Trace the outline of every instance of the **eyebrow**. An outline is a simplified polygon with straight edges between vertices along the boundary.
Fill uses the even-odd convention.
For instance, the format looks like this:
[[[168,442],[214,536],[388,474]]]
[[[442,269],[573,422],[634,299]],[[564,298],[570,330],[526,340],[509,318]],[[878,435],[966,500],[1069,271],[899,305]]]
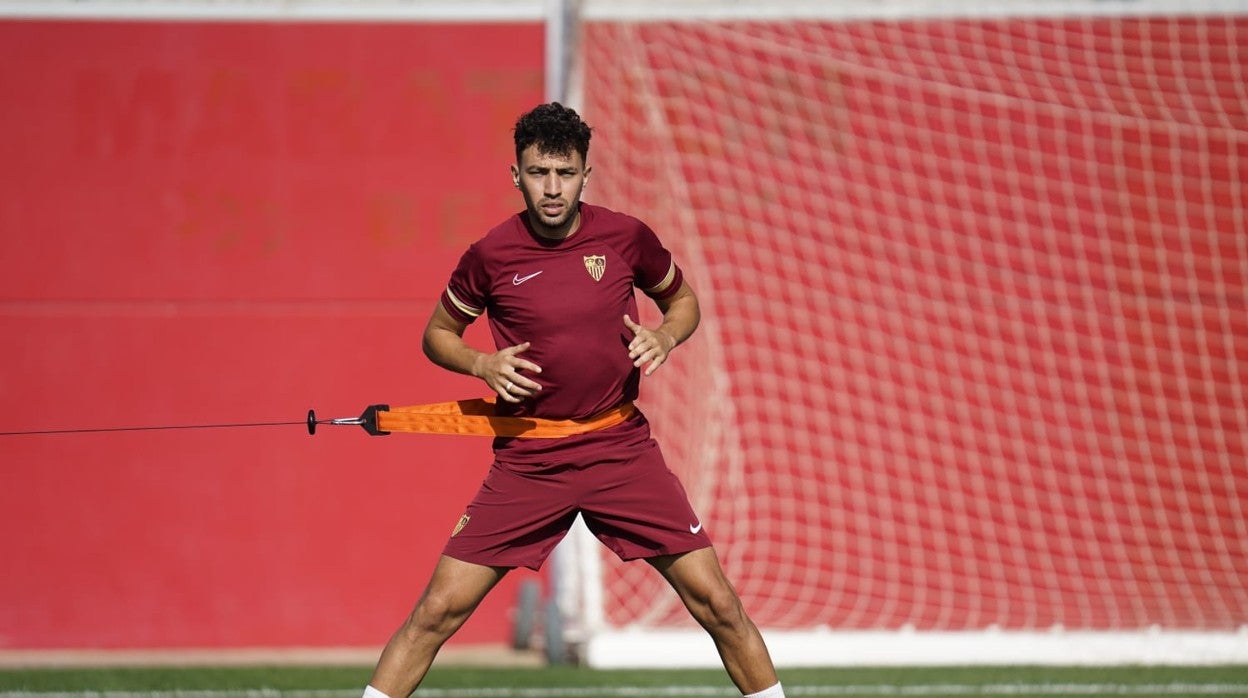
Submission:
[[[560,166],[555,166],[532,164],[525,168],[526,171],[543,171],[554,170],[562,172],[575,172],[580,170],[575,165]]]

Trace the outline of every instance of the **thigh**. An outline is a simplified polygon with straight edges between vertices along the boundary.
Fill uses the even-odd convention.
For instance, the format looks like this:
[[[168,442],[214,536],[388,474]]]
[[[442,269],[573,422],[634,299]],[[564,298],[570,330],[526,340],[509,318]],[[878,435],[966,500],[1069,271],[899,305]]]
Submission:
[[[576,513],[566,469],[522,470],[495,463],[460,519],[443,551],[444,555],[466,562],[493,567],[525,567],[538,569],[571,525]]]
[[[705,527],[690,503],[683,485],[667,466],[658,445],[651,441],[646,447],[634,449],[624,458],[596,463],[583,471],[581,510],[588,528],[600,541],[624,560],[676,554],[709,547],[711,542]]]
[[[713,548],[708,547],[683,554],[659,556],[647,560],[669,583],[687,604],[692,600],[709,598],[726,588],[731,589],[731,585]]]

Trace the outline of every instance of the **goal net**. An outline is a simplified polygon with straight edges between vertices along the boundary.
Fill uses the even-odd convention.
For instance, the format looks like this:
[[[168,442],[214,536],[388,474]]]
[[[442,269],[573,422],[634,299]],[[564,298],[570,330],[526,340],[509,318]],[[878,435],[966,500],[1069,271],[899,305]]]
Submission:
[[[703,327],[660,373],[644,381],[641,403],[674,470],[681,476],[733,582],[780,664],[1248,662],[1248,120],[1248,13],[1170,5],[1096,3],[1086,12],[1010,14],[968,4],[946,17],[879,3],[887,17],[853,1],[832,17],[813,2],[791,17],[775,2],[753,20],[734,3],[584,3],[577,25],[571,98],[596,129],[592,157],[599,172],[585,198],[647,219],[673,250],[703,302]],[[598,666],[717,665],[713,648],[660,577],[644,564],[622,565],[599,546],[569,542],[576,561],[559,566],[569,609],[565,631],[585,662]]]

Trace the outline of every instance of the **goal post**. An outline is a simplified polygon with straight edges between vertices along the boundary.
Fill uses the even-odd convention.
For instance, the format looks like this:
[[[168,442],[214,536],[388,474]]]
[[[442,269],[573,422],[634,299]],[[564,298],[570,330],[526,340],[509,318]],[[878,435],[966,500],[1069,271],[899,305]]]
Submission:
[[[562,18],[572,39],[565,96],[596,129],[591,157],[601,171],[586,199],[645,217],[673,250],[703,303],[703,327],[642,389],[640,404],[713,539],[725,568],[780,665],[1248,663],[1248,52],[1248,13],[1241,4],[1160,2],[940,3],[863,3],[680,1],[660,3],[584,0]],[[719,657],[662,579],[644,564],[623,565],[579,533],[560,548],[555,567],[568,643],[587,664],[604,667],[717,665]]]

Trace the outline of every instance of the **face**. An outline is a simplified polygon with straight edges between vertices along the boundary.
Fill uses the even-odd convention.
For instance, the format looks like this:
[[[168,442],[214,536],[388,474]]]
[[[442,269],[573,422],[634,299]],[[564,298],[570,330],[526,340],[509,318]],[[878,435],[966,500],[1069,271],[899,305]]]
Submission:
[[[524,196],[530,222],[537,234],[554,239],[562,239],[575,232],[579,224],[579,201],[590,171],[579,153],[574,150],[566,154],[539,153],[535,144],[522,151],[519,163],[511,167],[513,180]]]

